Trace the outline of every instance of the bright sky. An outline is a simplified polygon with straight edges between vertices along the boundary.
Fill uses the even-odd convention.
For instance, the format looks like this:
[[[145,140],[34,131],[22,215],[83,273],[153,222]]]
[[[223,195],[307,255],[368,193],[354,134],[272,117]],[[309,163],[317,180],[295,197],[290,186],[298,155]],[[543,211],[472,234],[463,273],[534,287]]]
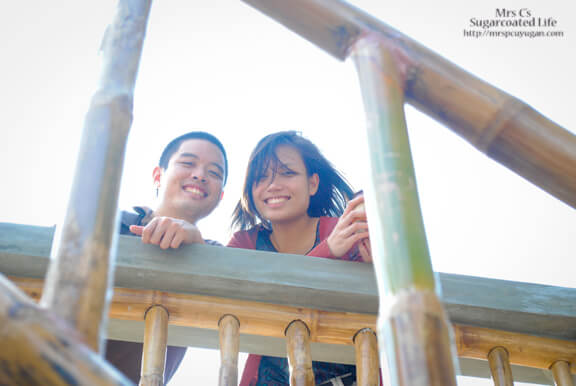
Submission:
[[[284,129],[296,129],[320,146],[326,156],[347,176],[357,190],[365,186],[368,173],[364,113],[353,64],[340,62],[240,1],[175,1],[154,3],[136,89],[134,120],[129,140],[120,204],[123,209],[142,204],[153,206],[152,170],[164,145],[171,139],[194,128],[210,131],[220,138],[229,152],[230,174],[224,200],[211,217],[200,223],[204,236],[226,243],[230,233],[224,228],[239,197],[248,154],[263,134]],[[44,225],[59,223],[65,209],[84,118],[91,95],[96,89],[99,68],[98,49],[105,26],[112,20],[114,0],[91,2],[57,0],[12,2],[0,12],[0,41],[3,52],[0,75],[0,162],[5,165],[5,185],[0,191],[0,221]],[[576,247],[576,220],[574,210],[475,150],[457,135],[409,107],[407,117],[424,218],[434,267],[437,271],[572,287],[576,288],[573,258]],[[576,127],[573,105],[576,29],[572,19],[574,3],[561,0],[490,0],[479,2],[407,0],[403,1],[355,0],[356,4],[472,73],[523,100],[570,131]],[[557,19],[555,30],[564,32],[564,37],[516,38],[475,38],[462,36],[472,17],[495,19],[495,8],[528,9],[537,17]],[[171,385],[217,383],[217,352],[192,354]],[[482,385],[489,381],[463,380],[462,385]],[[210,379],[192,378],[204,375]]]

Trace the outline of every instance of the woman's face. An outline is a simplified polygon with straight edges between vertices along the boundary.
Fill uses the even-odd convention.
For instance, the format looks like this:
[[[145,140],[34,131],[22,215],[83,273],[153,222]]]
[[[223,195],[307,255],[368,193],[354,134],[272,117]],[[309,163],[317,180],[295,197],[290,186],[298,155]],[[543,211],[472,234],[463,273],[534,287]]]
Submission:
[[[299,151],[290,146],[282,145],[275,150],[279,163],[275,174],[273,169],[275,165],[271,165],[260,178],[256,180],[252,187],[252,193],[254,204],[261,217],[268,220],[273,224],[285,223],[300,219],[304,216],[308,216],[307,212],[311,196],[315,194],[318,188],[319,181],[318,174],[308,177],[306,168]]]

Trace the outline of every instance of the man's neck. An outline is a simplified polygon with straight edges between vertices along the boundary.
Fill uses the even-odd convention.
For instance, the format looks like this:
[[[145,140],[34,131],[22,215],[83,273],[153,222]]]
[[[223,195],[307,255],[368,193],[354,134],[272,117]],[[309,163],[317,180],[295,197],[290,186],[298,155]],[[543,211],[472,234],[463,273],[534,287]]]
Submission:
[[[197,221],[195,217],[190,214],[187,214],[185,210],[175,208],[164,205],[160,205],[154,210],[153,217],[168,217],[180,219],[184,220],[190,223],[195,225]]]
[[[316,230],[319,219],[306,216],[302,218],[291,222],[276,224],[272,224],[272,232],[270,238],[277,251],[282,253],[305,254],[312,248],[316,239]]]

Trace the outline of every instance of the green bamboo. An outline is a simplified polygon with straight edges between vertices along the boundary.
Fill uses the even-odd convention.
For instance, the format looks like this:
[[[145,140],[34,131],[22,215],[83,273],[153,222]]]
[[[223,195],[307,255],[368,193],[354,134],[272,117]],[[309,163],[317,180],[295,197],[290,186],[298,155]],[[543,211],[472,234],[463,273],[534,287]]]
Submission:
[[[387,359],[393,384],[405,386],[445,386],[456,385],[453,355],[448,319],[436,293],[436,286],[428,249],[417,192],[416,181],[404,114],[403,74],[398,70],[395,61],[382,42],[376,36],[367,36],[356,44],[352,53],[359,77],[366,112],[370,152],[371,180],[367,187],[366,202],[380,301],[380,313],[378,323],[381,363]]]
[[[114,268],[116,236],[116,218],[118,198],[126,143],[132,120],[133,92],[151,4],[151,0],[120,0],[114,20],[107,30],[103,42],[103,64],[99,87],[92,100],[85,122],[73,185],[64,221],[54,238],[51,261],[46,279],[45,288],[41,303],[56,315],[69,323],[80,332],[86,343],[96,351],[101,350],[106,331],[107,314]]]

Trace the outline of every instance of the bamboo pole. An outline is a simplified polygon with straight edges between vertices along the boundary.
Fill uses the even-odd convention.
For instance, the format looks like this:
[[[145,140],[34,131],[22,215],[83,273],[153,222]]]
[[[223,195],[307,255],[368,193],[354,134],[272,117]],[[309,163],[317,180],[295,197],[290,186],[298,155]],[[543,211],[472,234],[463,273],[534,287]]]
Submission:
[[[164,374],[167,348],[168,322],[169,317],[168,312],[162,305],[154,305],[147,310],[145,316],[145,329],[143,349],[141,377],[139,384],[141,386],[162,386],[164,383]]]
[[[55,314],[75,327],[89,346],[96,351],[102,350],[102,340],[105,335],[110,283],[112,279],[115,257],[117,204],[124,157],[125,146],[132,119],[133,91],[144,38],[151,0],[120,0],[113,23],[107,29],[103,43],[103,65],[99,87],[93,98],[86,117],[73,185],[64,222],[55,235],[52,251],[52,258],[48,271],[42,305],[51,309]]]
[[[219,386],[236,386],[238,383],[238,365],[239,343],[239,332],[240,324],[237,318],[233,315],[227,314],[220,319],[218,324],[219,328],[219,336],[221,360],[221,364],[219,374]]]
[[[315,385],[310,348],[310,331],[305,323],[300,320],[293,320],[288,326],[285,332],[287,340],[287,348],[290,371],[290,386],[311,386]]]
[[[507,350],[502,347],[496,347],[489,352],[488,357],[489,364],[492,376],[495,386],[512,386],[514,385],[512,373],[510,366],[509,356]]]
[[[82,343],[81,337],[74,329],[34,303],[0,273],[0,385],[93,385],[97,386],[112,385],[130,385],[131,383],[126,377]]]
[[[143,315],[151,305],[162,303],[170,313],[170,325],[217,330],[219,321],[224,314],[234,315],[243,322],[239,330],[243,334],[281,338],[285,338],[285,328],[292,320],[302,320],[310,329],[310,342],[346,345],[352,345],[354,333],[366,327],[376,331],[376,315],[335,312],[257,302],[197,295],[121,288],[115,288],[113,301],[110,310],[110,318],[124,320],[141,321]],[[490,351],[496,346],[505,346],[509,354],[511,364],[548,370],[553,363],[561,359],[571,363],[570,369],[576,375],[576,341],[555,339],[512,332],[458,324],[454,324],[453,327],[458,355],[464,358],[486,360]],[[42,279],[27,279],[12,277],[12,281],[25,291],[29,296],[38,299],[42,290]]]
[[[557,386],[574,386],[573,378],[570,373],[570,365],[567,361],[559,360],[554,363],[551,368],[553,374],[554,380]]]
[[[525,103],[472,75],[374,17],[340,0],[243,0],[341,60],[346,59],[358,40],[369,34],[376,34],[393,48],[393,55],[402,66],[407,102],[453,130],[482,152],[572,207],[576,209],[576,136],[542,115]]]
[[[374,266],[378,285],[380,302],[378,328],[381,362],[388,360],[392,385],[431,386],[443,386],[456,385],[456,381],[450,325],[445,311],[436,293],[435,281],[428,250],[418,197],[403,108],[403,84],[394,60],[380,40],[370,36],[356,43],[353,55],[360,82],[367,117],[370,152],[371,180],[366,193],[366,204],[374,256]]]
[[[357,386],[379,386],[379,369],[378,354],[377,339],[374,331],[368,328],[366,328],[357,332],[353,339],[355,346],[356,368],[356,382]]]

